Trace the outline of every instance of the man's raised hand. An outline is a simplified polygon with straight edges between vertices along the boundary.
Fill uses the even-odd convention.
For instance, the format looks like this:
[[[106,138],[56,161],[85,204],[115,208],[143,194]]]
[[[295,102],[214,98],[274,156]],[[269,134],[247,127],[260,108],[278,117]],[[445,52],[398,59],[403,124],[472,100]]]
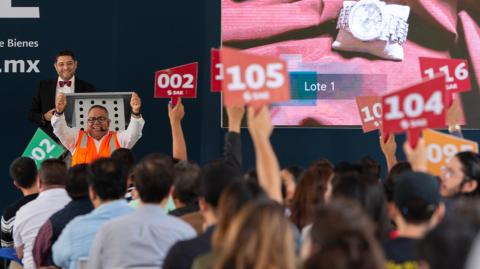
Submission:
[[[136,114],[140,113],[141,104],[141,100],[139,96],[136,92],[133,92],[131,98],[130,104],[131,106],[132,112]]]
[[[63,113],[65,108],[67,104],[67,102],[66,97],[64,93],[59,93],[56,95],[55,106],[55,111],[58,113]]]

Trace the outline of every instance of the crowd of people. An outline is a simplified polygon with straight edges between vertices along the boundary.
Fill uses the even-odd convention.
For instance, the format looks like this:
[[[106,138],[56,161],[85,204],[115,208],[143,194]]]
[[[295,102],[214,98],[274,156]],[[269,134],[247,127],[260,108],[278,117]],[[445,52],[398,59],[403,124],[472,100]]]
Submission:
[[[2,248],[14,248],[24,268],[154,268],[177,269],[185,268],[244,269],[251,268],[292,269],[297,268],[354,269],[479,268],[480,239],[475,239],[480,226],[480,159],[474,152],[460,152],[452,158],[438,178],[427,173],[427,155],[423,139],[412,149],[407,142],[403,147],[407,160],[397,161],[395,136],[378,141],[388,163],[388,175],[382,180],[379,164],[369,156],[355,162],[342,162],[334,165],[327,159],[314,160],[307,168],[296,165],[281,168],[270,141],[273,129],[268,108],[227,107],[228,123],[223,156],[202,166],[189,159],[181,122],[186,113],[181,101],[174,106],[170,105],[168,110],[172,131],[173,152],[171,156],[159,153],[152,153],[138,161],[130,149],[118,148],[108,157],[102,156],[88,163],[68,165],[61,159],[49,159],[43,162],[38,170],[32,158],[21,157],[13,161],[10,167],[10,175],[25,197],[7,207],[2,217]],[[256,164],[253,170],[243,171],[240,124],[245,115],[248,123],[248,130],[254,144]],[[172,200],[176,210],[167,210]]]
[[[381,166],[373,158],[365,157],[355,162],[332,163],[327,159],[312,160],[308,167],[293,164],[282,169],[270,141],[273,128],[268,107],[255,108],[227,107],[228,131],[225,135],[223,156],[202,166],[189,159],[181,123],[185,115],[185,109],[180,99],[176,105],[169,104],[168,109],[172,138],[172,154],[152,153],[138,160],[131,149],[141,137],[144,121],[140,112],[141,100],[134,92],[130,104],[132,117],[126,131],[109,131],[109,110],[101,105],[94,105],[88,110],[86,130],[67,126],[63,113],[67,104],[65,94],[79,89],[74,76],[77,65],[74,54],[67,51],[56,55],[55,65],[59,78],[41,86],[32,103],[31,118],[53,138],[64,145],[70,153],[59,158],[45,160],[38,169],[32,158],[20,157],[10,164],[10,175],[23,197],[6,208],[1,218],[1,247],[14,252],[7,262],[11,268],[76,268],[253,269],[425,269],[480,268],[480,238],[476,239],[480,226],[480,158],[474,152],[460,152],[451,159],[438,177],[427,174],[427,152],[422,138],[414,149],[407,142],[403,148],[407,160],[396,160],[397,146],[394,135],[379,139],[379,146],[387,162],[387,177],[381,178]],[[247,119],[249,134],[253,142],[256,162],[254,169],[245,171],[242,163],[241,124],[243,118]],[[458,101],[446,112],[450,133],[460,137]],[[94,91],[93,86],[87,85],[88,91]]]

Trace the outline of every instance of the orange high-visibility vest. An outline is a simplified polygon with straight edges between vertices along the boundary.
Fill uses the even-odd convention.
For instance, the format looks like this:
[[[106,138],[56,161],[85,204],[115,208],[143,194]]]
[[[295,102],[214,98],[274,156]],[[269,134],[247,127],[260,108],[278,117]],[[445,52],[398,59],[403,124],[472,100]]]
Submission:
[[[112,152],[120,147],[118,140],[117,133],[112,131],[108,132],[102,141],[98,153],[95,145],[94,138],[88,136],[87,132],[80,130],[79,133],[74,153],[72,157],[72,166],[79,164],[86,163],[90,163],[101,157],[110,157]]]

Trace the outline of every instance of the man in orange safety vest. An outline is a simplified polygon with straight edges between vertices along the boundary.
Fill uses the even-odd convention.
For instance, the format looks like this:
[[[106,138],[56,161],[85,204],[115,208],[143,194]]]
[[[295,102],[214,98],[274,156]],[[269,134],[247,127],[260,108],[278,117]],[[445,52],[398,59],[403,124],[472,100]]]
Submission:
[[[67,103],[66,97],[63,93],[59,93],[56,98],[54,115],[51,121],[54,134],[59,138],[61,143],[72,153],[72,166],[82,163],[90,163],[101,157],[109,157],[113,151],[119,148],[132,148],[142,135],[142,130],[145,122],[140,113],[141,104],[141,100],[137,93],[133,93],[130,101],[131,109],[131,119],[128,128],[123,131],[109,131],[110,121],[108,111],[104,106],[98,105],[94,105],[89,109],[85,131],[79,128],[72,128],[67,125],[65,120],[64,111]]]

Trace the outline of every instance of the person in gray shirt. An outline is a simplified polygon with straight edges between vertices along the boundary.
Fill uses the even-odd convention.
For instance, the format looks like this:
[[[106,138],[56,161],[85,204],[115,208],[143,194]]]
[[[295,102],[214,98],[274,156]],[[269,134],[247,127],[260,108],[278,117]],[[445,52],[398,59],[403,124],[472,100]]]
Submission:
[[[135,167],[134,177],[135,185],[141,200],[141,205],[134,213],[117,218],[103,224],[96,236],[89,255],[88,268],[123,268],[149,266],[162,267],[166,253],[175,242],[192,238],[196,236],[196,232],[190,225],[178,218],[167,215],[162,208],[167,202],[168,194],[172,184],[173,165],[170,157],[160,154],[150,154]]]

